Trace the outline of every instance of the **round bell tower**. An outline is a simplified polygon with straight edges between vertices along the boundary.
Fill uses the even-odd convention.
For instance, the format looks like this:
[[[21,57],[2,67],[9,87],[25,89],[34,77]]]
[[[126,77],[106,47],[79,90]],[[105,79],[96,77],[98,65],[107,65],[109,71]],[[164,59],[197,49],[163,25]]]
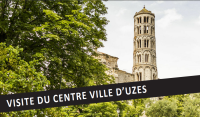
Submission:
[[[155,28],[155,14],[150,11],[149,12],[145,7],[145,5],[142,10],[138,12],[135,13],[134,18],[134,37],[133,42],[134,46],[133,59],[133,67],[132,71],[134,75],[136,81],[153,80],[158,79],[157,67],[156,60],[156,47]]]

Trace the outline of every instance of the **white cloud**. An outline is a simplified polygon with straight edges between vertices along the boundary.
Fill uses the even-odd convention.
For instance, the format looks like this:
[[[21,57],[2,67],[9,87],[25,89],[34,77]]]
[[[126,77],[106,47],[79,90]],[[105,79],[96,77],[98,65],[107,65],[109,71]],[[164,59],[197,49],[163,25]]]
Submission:
[[[121,28],[120,29],[121,32],[124,33],[129,33],[133,32],[133,26],[131,25],[128,25],[124,26]]]
[[[124,14],[125,11],[127,11],[127,9],[120,9],[116,16],[118,17],[123,14]]]
[[[177,20],[181,20],[182,19],[182,15],[177,13],[176,10],[177,9],[169,9],[164,11],[165,15],[165,16],[157,21],[156,22],[157,26],[162,27],[160,28],[165,28],[171,24],[173,22]]]
[[[197,22],[198,25],[200,25],[200,17],[199,15]]]

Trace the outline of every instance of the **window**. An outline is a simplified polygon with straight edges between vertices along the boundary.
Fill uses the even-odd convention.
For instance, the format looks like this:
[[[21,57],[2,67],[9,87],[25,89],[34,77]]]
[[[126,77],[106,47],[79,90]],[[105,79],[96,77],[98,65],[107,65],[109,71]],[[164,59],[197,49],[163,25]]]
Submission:
[[[138,22],[139,24],[139,18],[137,18]]]
[[[147,34],[148,32],[148,25],[147,27]]]
[[[150,41],[145,39],[144,42],[144,47],[147,47],[148,49],[149,42]]]
[[[148,22],[149,16],[148,18],[147,16],[147,24]]]
[[[145,54],[145,62],[148,62],[149,54]]]
[[[140,73],[140,77],[139,81],[142,81],[142,73],[140,71],[139,75]]]
[[[146,17],[144,17],[144,23],[146,23]]]
[[[138,55],[138,63],[141,62],[141,55]]]
[[[140,49],[141,47],[141,38],[140,40]]]
[[[141,25],[140,27],[140,35],[141,33]]]
[[[140,18],[140,24],[141,22],[141,16]]]
[[[153,80],[157,79],[156,78],[156,75],[154,73],[153,75]]]
[[[144,33],[146,33],[146,26],[144,26]]]
[[[139,33],[139,27],[137,28],[138,30],[138,35]]]

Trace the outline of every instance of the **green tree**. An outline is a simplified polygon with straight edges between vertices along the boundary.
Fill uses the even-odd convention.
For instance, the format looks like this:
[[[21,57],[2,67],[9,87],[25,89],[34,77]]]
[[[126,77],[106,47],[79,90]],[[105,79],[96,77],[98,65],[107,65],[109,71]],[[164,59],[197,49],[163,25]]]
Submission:
[[[177,107],[178,109],[176,102],[176,101],[177,100],[173,99],[170,101],[164,98],[165,99],[159,100],[155,100],[150,98],[145,102],[147,107],[146,106],[145,113],[148,117],[177,117]]]
[[[35,65],[38,64],[38,60],[35,60],[27,62],[21,59],[21,57],[19,57],[19,53],[23,51],[23,49],[17,47],[15,48],[11,46],[8,47],[7,48],[5,43],[0,43],[0,95],[5,95],[9,94],[22,93],[30,92],[43,91],[45,86],[49,84],[49,82],[45,76],[40,72],[36,72]],[[45,58],[40,54],[36,54],[38,58],[39,56],[41,61],[43,59]]]
[[[116,117],[117,115],[117,110],[116,112],[117,108],[117,105],[112,102],[105,102],[101,103],[96,103],[88,105],[88,107],[84,108],[84,117],[109,117],[107,116],[112,117]]]
[[[7,45],[18,46],[25,49],[21,55],[22,59],[28,62],[32,60],[34,55],[37,53],[39,53],[45,56],[45,59],[36,66],[37,71],[44,71],[44,74],[51,83],[47,88],[52,90],[60,88],[60,82],[62,82],[61,78],[62,79],[67,82],[72,82],[74,87],[82,87],[86,86],[108,84],[108,81],[113,82],[114,80],[109,77],[105,73],[106,69],[104,65],[100,64],[97,60],[92,57],[92,55],[96,55],[94,49],[104,46],[101,41],[105,41],[106,37],[105,26],[108,22],[105,17],[101,16],[107,13],[106,8],[102,1],[98,0],[92,1],[82,1],[81,5],[77,0],[71,1],[63,1],[57,0],[28,1],[15,0],[11,1],[2,1],[0,4],[1,7],[0,34],[1,37],[0,42],[6,42]],[[62,87],[66,87],[66,83],[62,83]]]
[[[184,98],[183,108],[182,115],[182,116],[187,117],[200,117],[200,93],[194,93],[196,94],[191,94],[188,96]]]
[[[170,101],[175,100],[176,100],[177,108],[177,116],[182,116],[183,109],[184,105],[183,105],[185,101],[183,100],[189,96],[188,94],[182,94],[180,95],[175,95],[165,96],[164,98]]]
[[[16,93],[36,91],[45,87],[46,90],[53,90],[63,88],[72,88],[99,85],[105,85],[110,83],[114,83],[114,78],[104,73],[107,69],[105,65],[102,64],[92,56],[97,56],[97,53],[93,50],[103,46],[102,41],[106,41],[106,34],[105,25],[109,22],[106,18],[101,16],[107,13],[107,9],[101,0],[88,1],[86,0],[79,1],[75,0],[42,0],[38,1],[32,0],[6,0],[4,1],[0,1],[0,42],[6,43],[7,47],[11,46],[16,47],[23,48],[23,52],[19,53],[20,60],[22,60],[31,66],[30,70],[33,66],[35,70],[32,74],[37,73],[39,74],[34,77],[40,79],[42,77],[46,78],[50,83],[34,89],[20,89],[23,91],[20,91],[8,87],[5,91]],[[52,108],[50,109],[45,109],[26,111],[10,112],[9,115],[14,114],[16,115],[26,113],[31,113],[43,116],[45,115],[53,115],[57,112],[64,112],[63,108]],[[20,74],[15,75],[15,77],[20,76],[17,78],[33,78],[30,76],[24,76]],[[66,82],[71,82],[70,86],[66,85]],[[23,84],[24,87],[29,84]],[[77,109],[81,112],[80,108],[76,108]],[[5,83],[3,80],[1,84]],[[15,82],[15,80],[9,82]],[[76,106],[70,106],[75,108]],[[57,114],[58,117],[61,114]],[[23,83],[28,83],[24,81]]]
[[[21,59],[21,57],[19,57],[20,52],[23,52],[23,49],[18,47],[15,48],[10,45],[8,48],[5,43],[0,43],[0,95],[5,95],[9,94],[22,93],[32,92],[43,91],[45,86],[48,85],[49,85],[49,81],[47,79],[41,72],[37,72],[34,66],[37,64],[39,64],[39,60],[41,60],[45,57],[40,54],[37,54],[34,56],[41,59],[27,62]],[[34,115],[36,111],[32,110],[28,110],[23,112],[22,116],[27,115]],[[1,113],[0,116],[7,115],[7,113]],[[11,112],[8,114],[13,115],[15,114],[15,112]]]

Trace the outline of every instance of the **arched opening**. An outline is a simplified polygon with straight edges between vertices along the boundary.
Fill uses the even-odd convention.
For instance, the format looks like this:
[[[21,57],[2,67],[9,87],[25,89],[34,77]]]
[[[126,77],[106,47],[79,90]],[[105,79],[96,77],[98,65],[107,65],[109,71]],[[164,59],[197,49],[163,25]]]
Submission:
[[[141,38],[140,40],[140,49],[141,47]]]
[[[139,41],[137,41],[137,48],[139,48]]]
[[[144,47],[146,47],[146,38],[144,41]]]
[[[144,23],[146,23],[146,17],[144,17]]]
[[[147,16],[147,24],[148,22],[149,16],[148,18]]]
[[[146,26],[144,26],[144,33],[146,33]]]
[[[156,80],[156,76],[157,75],[153,74],[153,80]]]
[[[141,22],[141,16],[140,18],[140,24]]]
[[[149,41],[149,40],[147,40],[147,47],[148,49]]]
[[[151,26],[151,28],[151,35],[153,30]]]
[[[140,80],[139,73],[137,73],[137,80],[139,81]]]
[[[140,80],[138,81],[142,81],[142,73],[140,71],[139,75],[140,73]]]
[[[137,27],[138,31],[138,35],[139,33],[139,27]]]
[[[148,32],[148,25],[147,27],[147,34]]]
[[[139,18],[137,18],[138,23],[139,25]]]
[[[145,62],[148,62],[149,58],[149,54],[145,54]]]
[[[140,35],[141,33],[141,25],[140,27]]]
[[[145,62],[147,62],[146,57],[147,59],[147,54],[145,54]]]

